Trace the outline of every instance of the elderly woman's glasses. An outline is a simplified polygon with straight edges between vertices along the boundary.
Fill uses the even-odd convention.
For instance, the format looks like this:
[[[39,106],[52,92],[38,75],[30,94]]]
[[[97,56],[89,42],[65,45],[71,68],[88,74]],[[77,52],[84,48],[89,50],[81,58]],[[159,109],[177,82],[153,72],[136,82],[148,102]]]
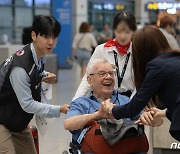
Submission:
[[[114,77],[116,73],[115,71],[110,71],[108,72],[104,71],[100,71],[96,73],[92,73],[89,75],[93,75],[97,74],[101,77],[107,77],[108,73],[111,77]]]

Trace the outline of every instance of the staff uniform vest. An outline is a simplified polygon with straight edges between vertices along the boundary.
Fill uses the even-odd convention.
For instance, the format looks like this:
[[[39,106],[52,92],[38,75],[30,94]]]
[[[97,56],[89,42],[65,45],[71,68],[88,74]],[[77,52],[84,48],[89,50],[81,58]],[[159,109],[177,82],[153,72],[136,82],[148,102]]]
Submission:
[[[33,114],[25,112],[20,105],[16,95],[11,85],[9,76],[11,72],[11,70],[15,67],[20,67],[24,69],[28,75],[30,79],[30,87],[33,99],[40,102],[41,100],[41,87],[42,73],[44,70],[44,63],[41,69],[39,71],[38,69],[33,58],[32,52],[30,48],[30,44],[28,44],[20,50],[19,50],[11,57],[6,60],[0,67],[0,81],[3,81],[1,86],[0,87],[0,124],[2,124],[8,128],[9,129],[15,132],[20,132],[26,128],[30,121],[33,117]]]

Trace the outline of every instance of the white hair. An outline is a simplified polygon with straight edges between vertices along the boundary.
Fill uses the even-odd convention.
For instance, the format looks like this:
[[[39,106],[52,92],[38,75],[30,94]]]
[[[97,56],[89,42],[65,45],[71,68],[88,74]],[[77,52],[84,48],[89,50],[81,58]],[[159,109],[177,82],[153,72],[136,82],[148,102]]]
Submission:
[[[87,75],[89,75],[93,73],[94,69],[95,66],[99,63],[109,63],[110,64],[107,60],[103,59],[93,59],[95,60],[91,60],[88,64],[86,70]]]

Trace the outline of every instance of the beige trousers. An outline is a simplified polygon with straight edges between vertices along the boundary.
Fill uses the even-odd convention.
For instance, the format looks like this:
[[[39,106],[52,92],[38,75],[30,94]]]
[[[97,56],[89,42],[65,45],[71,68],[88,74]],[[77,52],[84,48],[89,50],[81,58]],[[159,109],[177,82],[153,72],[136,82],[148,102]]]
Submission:
[[[33,139],[30,130],[27,128],[25,129],[21,132],[13,132],[7,129],[4,125],[0,124],[0,154],[36,154],[36,152]]]

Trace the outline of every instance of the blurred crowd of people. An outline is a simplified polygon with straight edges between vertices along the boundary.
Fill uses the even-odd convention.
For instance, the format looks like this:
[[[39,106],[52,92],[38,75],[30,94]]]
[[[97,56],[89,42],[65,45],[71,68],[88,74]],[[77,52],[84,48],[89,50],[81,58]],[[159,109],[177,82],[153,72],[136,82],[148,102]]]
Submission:
[[[170,16],[164,16],[160,18],[159,23],[158,23],[155,21],[154,21],[150,23],[145,23],[145,26],[154,26],[159,28],[160,30],[165,36],[168,41],[169,44],[172,49],[179,49],[180,45],[180,28],[179,28],[177,23],[175,22],[174,21]],[[143,27],[138,21],[137,26],[138,29],[143,28]]]

